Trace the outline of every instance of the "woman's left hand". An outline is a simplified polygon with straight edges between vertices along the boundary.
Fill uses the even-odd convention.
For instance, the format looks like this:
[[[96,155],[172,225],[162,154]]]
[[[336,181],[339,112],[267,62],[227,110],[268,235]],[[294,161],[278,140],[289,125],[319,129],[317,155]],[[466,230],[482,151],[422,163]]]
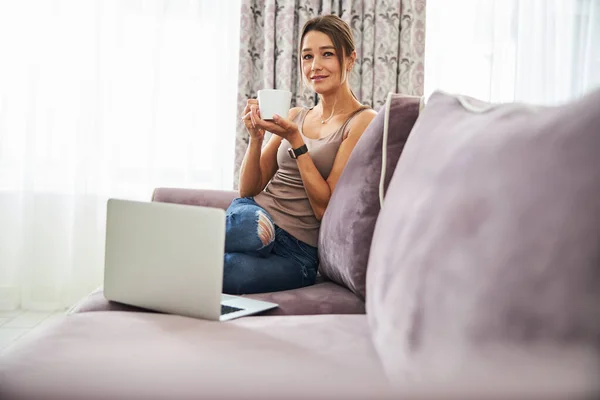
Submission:
[[[291,143],[297,140],[300,136],[299,130],[297,124],[278,115],[274,115],[272,122],[260,119],[255,120],[256,125],[260,128],[272,133],[283,138],[287,140]]]

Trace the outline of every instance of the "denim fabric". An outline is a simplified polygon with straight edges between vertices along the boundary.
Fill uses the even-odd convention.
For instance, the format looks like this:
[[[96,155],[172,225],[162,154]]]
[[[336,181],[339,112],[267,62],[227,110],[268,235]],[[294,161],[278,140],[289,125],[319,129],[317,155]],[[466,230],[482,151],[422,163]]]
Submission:
[[[235,198],[227,210],[226,215],[226,234],[223,283],[223,292],[229,294],[245,294],[270,292],[293,289],[308,286],[314,284],[317,272],[318,258],[317,248],[298,240],[276,225],[269,214],[251,198]],[[265,244],[259,236],[259,215],[264,215],[274,228],[272,240]]]

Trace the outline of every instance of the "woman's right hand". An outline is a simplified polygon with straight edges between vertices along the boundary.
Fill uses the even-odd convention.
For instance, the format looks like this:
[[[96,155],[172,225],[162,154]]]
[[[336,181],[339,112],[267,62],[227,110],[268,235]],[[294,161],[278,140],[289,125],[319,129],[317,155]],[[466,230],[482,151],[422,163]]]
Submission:
[[[260,119],[260,114],[259,107],[257,99],[248,99],[247,104],[244,110],[242,119],[244,122],[247,131],[252,139],[262,141],[264,138],[265,130],[260,128],[256,126],[255,121]]]

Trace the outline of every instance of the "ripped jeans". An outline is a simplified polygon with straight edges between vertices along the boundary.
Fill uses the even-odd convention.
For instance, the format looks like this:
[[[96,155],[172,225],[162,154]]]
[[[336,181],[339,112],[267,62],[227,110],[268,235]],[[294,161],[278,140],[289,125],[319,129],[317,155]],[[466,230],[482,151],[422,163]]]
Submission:
[[[271,292],[298,288],[314,284],[316,276],[318,263],[317,248],[298,240],[276,225],[269,214],[251,198],[235,198],[226,212],[226,232],[223,281],[223,292],[229,294],[245,294]]]

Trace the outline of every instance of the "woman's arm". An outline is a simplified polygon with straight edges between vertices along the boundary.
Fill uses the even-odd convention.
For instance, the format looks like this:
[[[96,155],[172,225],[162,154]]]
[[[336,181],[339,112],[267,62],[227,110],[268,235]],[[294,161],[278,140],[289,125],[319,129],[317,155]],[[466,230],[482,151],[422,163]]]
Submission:
[[[262,148],[263,138],[254,138],[251,136],[240,170],[239,187],[239,191],[240,197],[249,197],[257,195],[265,187],[262,185],[263,177],[263,170],[265,175],[267,170],[272,169],[272,163],[267,161],[266,152],[262,155]],[[266,145],[270,145],[272,140]]]
[[[264,129],[257,127],[250,112],[250,106],[254,105],[258,106],[258,102],[254,99],[250,99],[244,113],[244,120],[247,129],[250,135],[250,141],[240,169],[239,192],[241,197],[250,197],[258,195],[272,178],[278,169],[277,158],[277,151],[281,143],[282,138],[276,135],[272,135],[264,149],[262,147],[264,136]],[[295,118],[300,108],[292,108],[288,114],[291,119]]]
[[[372,110],[367,110],[362,112],[353,119],[349,125],[349,133],[346,139],[342,143],[338,151],[330,174],[327,180],[323,179],[308,152],[297,157],[297,162],[307,195],[316,218],[320,221],[324,214],[336,184],[346,164],[351,153],[360,137],[366,128],[375,116],[376,112]],[[286,138],[294,149],[302,146],[304,142],[295,123],[276,117],[274,119],[274,124],[262,122],[258,122],[259,125],[276,134]]]
[[[314,164],[308,153],[300,156],[297,159],[298,164],[305,188],[315,216],[319,221],[322,219],[338,180],[349,158],[351,153],[363,132],[375,116],[375,112],[371,110],[365,110],[355,117],[349,125],[349,133],[346,139],[342,142],[338,151],[331,171],[326,181],[324,180]],[[293,148],[298,148],[297,143],[292,143]],[[299,145],[303,145],[303,141]]]
[[[333,191],[342,173],[352,152],[358,141],[368,126],[378,113],[371,109],[367,109],[356,116],[349,125],[349,131],[348,135],[341,145],[338,151],[331,171],[327,179],[327,182],[333,193]]]

